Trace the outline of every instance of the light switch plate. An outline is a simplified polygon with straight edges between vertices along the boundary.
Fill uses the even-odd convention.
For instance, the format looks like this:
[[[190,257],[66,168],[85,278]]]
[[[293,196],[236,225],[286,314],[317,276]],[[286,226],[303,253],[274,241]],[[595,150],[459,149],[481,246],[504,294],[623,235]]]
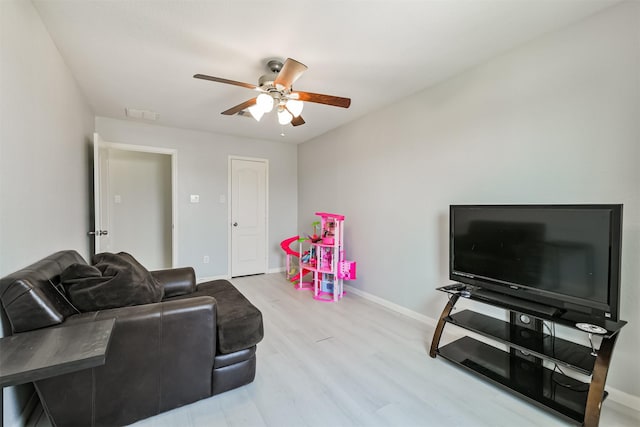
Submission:
[[[195,194],[191,194],[190,197],[190,202],[193,203],[199,203],[199,195]]]

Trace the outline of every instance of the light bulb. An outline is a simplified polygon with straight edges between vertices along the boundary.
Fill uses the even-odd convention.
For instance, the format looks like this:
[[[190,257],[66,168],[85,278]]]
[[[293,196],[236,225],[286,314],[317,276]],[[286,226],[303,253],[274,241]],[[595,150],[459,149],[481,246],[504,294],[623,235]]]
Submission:
[[[288,101],[287,99],[286,107],[293,116],[296,117],[300,116],[301,113],[304,105],[302,101],[293,99],[289,99]]]
[[[256,99],[256,105],[260,107],[264,113],[267,113],[273,110],[274,99],[269,95],[265,93],[261,93]]]
[[[286,125],[290,123],[293,118],[292,114],[287,111],[287,110],[283,108],[278,111],[278,118],[279,124],[284,125]]]
[[[263,109],[258,105],[254,105],[250,107],[249,106],[248,110],[256,121],[260,121],[264,113]]]

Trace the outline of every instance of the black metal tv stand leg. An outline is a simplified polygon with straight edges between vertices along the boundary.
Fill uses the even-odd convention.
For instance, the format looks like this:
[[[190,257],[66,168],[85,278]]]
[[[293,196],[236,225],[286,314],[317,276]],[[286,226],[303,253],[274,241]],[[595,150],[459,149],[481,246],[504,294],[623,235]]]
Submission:
[[[618,334],[612,336],[607,338],[603,338],[596,358],[586,403],[584,423],[584,427],[597,427],[599,423],[602,402],[604,398],[605,385],[613,350]]]
[[[432,341],[430,351],[429,353],[430,357],[435,358],[441,337],[445,324],[445,319],[450,313],[454,307],[459,297],[457,294],[451,294],[448,302],[443,310],[436,327]]]

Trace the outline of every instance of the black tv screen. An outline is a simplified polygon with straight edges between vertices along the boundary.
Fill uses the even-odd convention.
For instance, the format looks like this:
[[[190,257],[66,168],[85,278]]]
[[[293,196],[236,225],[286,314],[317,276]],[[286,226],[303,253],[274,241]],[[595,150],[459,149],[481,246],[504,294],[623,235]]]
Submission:
[[[450,210],[450,279],[552,306],[567,311],[574,311],[618,321],[622,205],[451,205]]]

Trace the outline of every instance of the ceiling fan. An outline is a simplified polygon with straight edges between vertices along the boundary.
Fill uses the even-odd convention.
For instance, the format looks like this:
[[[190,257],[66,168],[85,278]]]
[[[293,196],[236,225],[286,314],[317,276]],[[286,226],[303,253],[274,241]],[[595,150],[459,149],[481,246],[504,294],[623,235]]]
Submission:
[[[300,114],[304,106],[303,102],[310,102],[345,108],[349,107],[351,102],[350,98],[299,91],[293,91],[292,84],[307,70],[307,66],[291,58],[287,58],[283,63],[279,60],[271,60],[266,64],[270,72],[260,77],[257,85],[201,74],[194,74],[195,78],[239,86],[258,91],[260,94],[221,113],[225,115],[243,114],[247,110],[258,122],[266,112],[267,113],[276,108],[279,124],[284,125],[291,123],[294,127],[306,123]]]

